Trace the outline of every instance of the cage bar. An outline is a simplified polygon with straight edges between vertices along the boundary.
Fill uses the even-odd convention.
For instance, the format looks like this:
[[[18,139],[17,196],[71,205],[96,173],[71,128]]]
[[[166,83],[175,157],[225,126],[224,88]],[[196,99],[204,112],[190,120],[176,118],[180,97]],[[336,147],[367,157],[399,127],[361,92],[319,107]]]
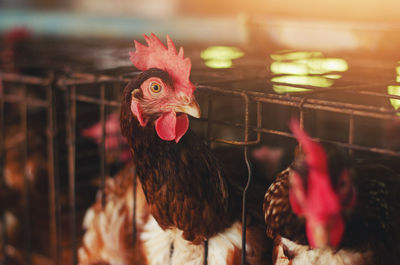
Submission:
[[[20,104],[20,112],[21,120],[20,124],[24,139],[21,143],[21,147],[22,159],[24,170],[24,184],[23,193],[24,207],[24,235],[26,239],[24,242],[25,248],[25,260],[26,264],[31,265],[32,263],[32,253],[31,230],[31,220],[30,197],[30,186],[29,179],[33,179],[29,175],[27,164],[28,164],[28,107],[26,101],[22,101]],[[25,83],[23,89],[23,94],[22,98],[26,99],[27,92],[27,88]]]
[[[206,118],[207,124],[207,132],[206,136],[208,143],[210,143],[211,137],[211,127],[213,122],[212,121],[212,116],[213,110],[212,112],[213,106],[213,102],[211,98],[212,98],[210,93],[209,92],[207,99],[208,103],[208,107],[207,120]]]
[[[133,174],[133,207],[132,228],[133,240],[134,244],[136,244],[137,226],[137,200],[136,202],[137,196],[137,177],[136,170],[134,167]]]
[[[75,146],[76,142],[76,101],[75,97],[76,93],[76,87],[72,85],[66,92],[67,119],[66,119],[68,153],[68,162],[69,196],[70,220],[70,229],[72,257],[72,263],[73,265],[77,264],[77,247],[76,243],[77,239],[76,232],[76,194],[75,190],[76,186],[75,181],[76,150]]]
[[[47,99],[48,103],[47,112],[47,148],[48,170],[49,199],[50,236],[49,241],[50,242],[51,256],[55,264],[60,264],[60,227],[61,225],[60,220],[60,216],[59,201],[57,195],[59,192],[59,182],[56,163],[57,159],[55,158],[57,157],[55,145],[56,129],[55,101],[55,97],[53,91],[53,85],[48,85],[46,90],[47,92]]]
[[[243,192],[242,203],[242,251],[241,264],[244,265],[246,264],[246,239],[247,217],[247,196],[248,190],[252,181],[252,172],[250,163],[248,155],[248,145],[244,145],[244,160],[245,160],[248,172],[247,181],[246,185]],[[247,95],[243,94],[245,104],[244,109],[245,107],[244,114],[244,143],[247,143],[249,139],[249,99]]]
[[[308,101],[301,106],[306,109],[323,110],[332,112],[365,117],[392,120],[400,118],[393,114],[398,111],[382,107],[370,106],[350,103],[310,98],[308,95],[307,100]],[[205,85],[200,85],[196,88],[202,89],[233,96],[243,93],[247,94],[251,100],[257,102],[278,104],[283,106],[300,107],[304,98],[299,95],[294,96],[290,94],[281,95],[279,94],[274,94],[252,91],[242,91]],[[397,99],[399,96],[391,95],[386,95],[385,97]]]
[[[204,249],[204,260],[203,264],[206,265],[208,264],[208,239],[205,239],[203,243]]]
[[[24,75],[25,74],[16,73],[0,72],[0,78],[9,82],[17,83],[22,84],[27,84],[34,85],[45,86],[49,84],[49,80],[34,76]]]
[[[105,169],[106,161],[105,157],[106,147],[106,130],[105,111],[105,107],[104,103],[105,97],[105,85],[101,83],[100,90],[100,96],[101,100],[100,107],[100,113],[101,135],[101,141],[99,146],[100,154],[100,168],[101,188],[102,192],[101,196],[101,200],[102,206],[104,209],[105,203],[105,190],[106,180]]]
[[[348,139],[348,143],[349,145],[353,145],[354,141],[354,117],[355,116],[351,115],[349,117],[349,126]],[[352,148],[348,148],[348,152],[350,156],[351,155],[353,154],[353,150]]]
[[[5,188],[5,131],[5,120],[4,116],[5,109],[5,105],[3,85],[3,81],[0,76],[0,188]],[[1,249],[4,256],[4,264],[7,265],[8,261],[7,254],[7,245],[8,241],[7,238],[7,228],[6,215],[5,210],[1,209],[1,220],[2,224],[0,233],[2,234],[2,244]]]
[[[27,158],[27,116],[28,106],[47,108],[47,137],[49,200],[49,211],[51,254],[54,264],[61,264],[61,222],[60,181],[57,171],[57,164],[59,148],[56,144],[57,132],[60,126],[56,121],[56,92],[62,89],[65,96],[66,118],[65,125],[67,139],[66,144],[67,151],[68,181],[69,230],[70,248],[72,252],[72,263],[77,265],[77,242],[79,238],[77,224],[78,219],[77,214],[76,173],[77,133],[77,104],[93,104],[96,111],[100,110],[101,140],[96,154],[100,156],[99,164],[103,207],[105,203],[106,157],[106,140],[107,134],[106,121],[107,107],[119,108],[120,104],[118,100],[107,98],[109,87],[124,84],[139,72],[121,74],[97,74],[77,72],[70,72],[67,76],[61,75],[53,80],[25,75],[4,73],[0,73],[0,78],[14,84],[25,85],[25,97],[11,94],[5,94],[0,84],[0,186],[4,180],[4,165],[5,133],[4,104],[9,102],[20,106],[21,118],[21,131],[26,135],[21,147],[25,153],[25,163]],[[281,136],[285,138],[294,138],[291,133],[280,128],[267,128],[267,124],[263,124],[263,107],[270,105],[282,106],[299,111],[300,123],[303,128],[305,122],[310,120],[307,111],[311,110],[317,113],[323,111],[331,113],[343,114],[349,128],[342,140],[331,140],[324,137],[313,137],[315,141],[328,142],[346,148],[351,153],[357,150],[396,157],[400,157],[400,152],[379,146],[368,146],[360,144],[356,136],[358,129],[354,120],[360,117],[390,121],[399,121],[398,111],[390,108],[314,98],[312,96],[327,94],[339,91],[351,95],[363,95],[387,99],[396,99],[400,100],[400,96],[365,90],[374,86],[382,86],[382,84],[361,85],[316,89],[312,91],[293,94],[274,94],[242,89],[233,89],[224,87],[224,83],[244,80],[232,77],[231,79],[213,82],[214,86],[203,84],[196,85],[198,93],[205,93],[208,106],[207,116],[199,119],[206,127],[206,137],[208,141],[243,146],[243,156],[248,168],[247,186],[243,194],[242,208],[243,236],[242,262],[244,262],[246,253],[246,192],[252,176],[251,167],[249,163],[249,146],[261,143],[261,135],[276,136]],[[221,95],[231,98],[238,98],[243,99],[244,111],[243,121],[235,122],[227,120],[217,120],[215,113],[217,108],[214,95]],[[213,125],[222,125],[234,129],[243,130],[243,139],[223,139],[223,137],[212,137]],[[47,99],[43,100],[26,95],[27,85],[33,85],[46,87]],[[88,88],[99,88],[99,96],[87,95],[79,92]],[[136,237],[136,203],[133,203],[133,236]],[[136,202],[137,179],[134,171],[134,201]],[[204,242],[205,265],[207,262],[207,242]],[[29,200],[29,187],[26,185],[25,200]],[[30,247],[26,246],[25,254],[30,253]],[[253,115],[257,115],[253,125]],[[256,111],[251,107],[254,103]],[[3,252],[7,244],[3,244]],[[30,226],[25,225],[25,231]],[[25,167],[25,181],[27,172]],[[3,237],[7,234],[3,230]],[[0,217],[4,220],[4,214]],[[4,243],[8,239],[3,238]]]

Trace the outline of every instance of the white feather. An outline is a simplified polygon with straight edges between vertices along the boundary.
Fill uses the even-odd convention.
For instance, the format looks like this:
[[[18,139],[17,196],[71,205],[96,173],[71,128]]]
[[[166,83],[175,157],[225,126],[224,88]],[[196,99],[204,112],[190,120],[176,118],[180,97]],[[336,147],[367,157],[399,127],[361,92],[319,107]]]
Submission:
[[[336,252],[332,249],[328,248],[324,248],[312,249],[308,246],[298,244],[285,238],[281,238],[281,243],[279,247],[277,259],[275,265],[285,265],[289,264],[289,260],[288,260],[283,253],[282,245],[285,245],[290,251],[294,253],[295,257],[291,261],[291,265],[373,265],[370,263],[372,256],[370,252],[355,252],[344,250],[340,250]]]
[[[169,264],[176,265],[180,264],[193,265],[202,265],[204,262],[204,248],[203,244],[197,245],[193,244],[182,237],[182,231],[177,229],[172,229],[162,230],[154,218],[150,217],[141,235],[141,239],[144,244],[145,252],[150,265],[156,265]],[[209,239],[208,248],[208,256],[207,260],[209,265],[221,265],[226,264],[228,254],[236,248],[241,249],[241,224],[237,222],[223,232]],[[173,253],[169,252],[173,243]]]

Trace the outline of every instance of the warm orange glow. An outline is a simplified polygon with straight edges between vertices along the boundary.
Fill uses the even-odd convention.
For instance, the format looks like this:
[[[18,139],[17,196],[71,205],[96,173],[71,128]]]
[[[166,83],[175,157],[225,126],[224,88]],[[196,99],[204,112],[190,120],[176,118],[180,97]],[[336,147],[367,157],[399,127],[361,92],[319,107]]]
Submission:
[[[204,14],[237,14],[240,12],[248,14],[265,14],[271,16],[297,17],[306,18],[319,18],[333,20],[358,20],[375,21],[380,20],[389,21],[399,21],[400,15],[400,4],[398,0],[384,0],[380,1],[376,0],[330,0],[326,1],[316,0],[288,0],[284,1],[280,0],[250,0],[246,1],[236,0],[200,0],[196,1],[182,1],[183,10],[187,11],[194,10],[200,11]]]

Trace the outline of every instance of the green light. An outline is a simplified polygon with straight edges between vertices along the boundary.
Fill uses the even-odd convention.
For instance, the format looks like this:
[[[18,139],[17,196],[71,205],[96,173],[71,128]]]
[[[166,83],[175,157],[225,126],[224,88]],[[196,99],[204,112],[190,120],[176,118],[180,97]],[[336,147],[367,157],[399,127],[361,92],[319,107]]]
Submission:
[[[299,75],[316,74],[320,75],[325,74],[331,72],[344,72],[348,70],[348,66],[347,62],[343,59],[337,58],[305,58],[301,59],[283,62],[279,60],[271,64],[270,69],[272,73],[277,74],[286,74]],[[300,57],[299,53],[295,53],[298,55],[291,57]],[[271,55],[272,58],[275,58],[276,56]]]
[[[309,70],[309,74],[323,74],[335,71],[338,72],[344,72],[348,70],[348,66],[347,62],[343,59],[337,58],[311,58],[313,59],[308,59],[298,60],[294,62],[301,63],[307,66]]]
[[[309,86],[325,88],[330,87],[334,84],[335,80],[339,79],[343,76],[337,72],[346,72],[349,66],[345,59],[337,58],[324,58],[321,52],[284,52],[269,55],[275,61],[270,64],[270,71],[277,76],[271,78],[271,81],[278,84],[273,84],[273,90],[277,93],[291,93],[307,91],[311,89],[299,87],[293,87],[289,85],[304,86]],[[282,84],[289,84],[287,85],[280,85]]]
[[[311,89],[295,87],[291,86],[279,85],[273,85],[273,87],[272,87],[275,92],[279,94],[293,93],[300,92],[310,91]]]
[[[308,70],[306,65],[300,63],[286,62],[273,62],[270,67],[271,72],[275,74],[287,74],[300,75],[304,75],[308,74]]]
[[[285,75],[287,76],[282,76],[274,77],[270,80],[273,82],[290,84],[297,85],[307,85],[317,87],[329,87],[333,85],[334,81],[320,76],[295,76]]]
[[[327,74],[322,76],[330,79],[339,79],[343,76],[342,75],[336,74]]]
[[[388,87],[388,93],[389,95],[393,95],[400,96],[400,86],[391,85],[389,86]],[[394,108],[396,110],[400,108],[400,100],[396,99],[390,98],[390,102],[391,104]],[[400,113],[398,113],[396,114],[400,116]]]
[[[316,57],[321,57],[324,55],[320,52],[292,52],[290,53],[286,53],[278,54],[280,53],[270,55],[271,59],[275,60],[276,61],[295,60],[298,60]]]
[[[228,68],[232,67],[232,60],[237,59],[243,56],[244,56],[244,52],[242,52],[239,48],[235,47],[227,46],[211,46],[201,52],[200,56],[205,62],[206,66],[207,66],[211,68]]]
[[[232,60],[225,60],[211,59],[213,60],[209,60],[205,61],[205,65],[208,67],[213,68],[228,68],[232,67]]]

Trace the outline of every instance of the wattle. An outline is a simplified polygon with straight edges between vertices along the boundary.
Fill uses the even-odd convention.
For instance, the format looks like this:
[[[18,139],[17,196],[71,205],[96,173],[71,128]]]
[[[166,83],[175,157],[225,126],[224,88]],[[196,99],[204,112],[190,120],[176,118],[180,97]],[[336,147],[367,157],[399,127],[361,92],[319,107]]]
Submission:
[[[176,144],[181,139],[188,129],[189,125],[189,120],[186,114],[182,114],[177,116],[175,112],[169,112],[164,114],[157,119],[155,125],[156,131],[159,137],[164,140],[168,141],[175,140]]]

